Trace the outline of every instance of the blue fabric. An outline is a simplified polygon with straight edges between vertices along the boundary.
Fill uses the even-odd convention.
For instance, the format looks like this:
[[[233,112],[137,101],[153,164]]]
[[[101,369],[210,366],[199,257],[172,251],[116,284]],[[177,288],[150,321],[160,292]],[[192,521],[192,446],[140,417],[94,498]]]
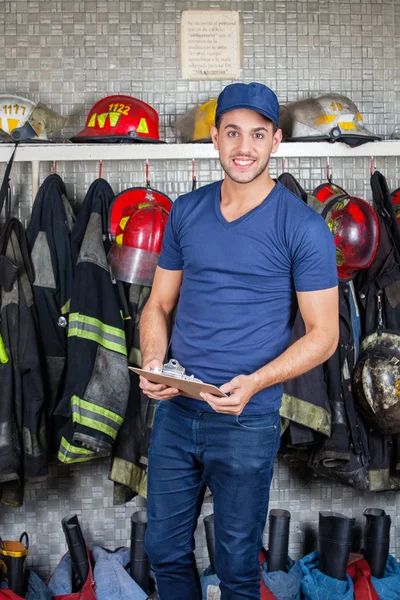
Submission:
[[[52,600],[53,596],[52,595],[43,581],[38,575],[32,571],[29,571],[28,582],[27,589],[25,597],[26,600]]]
[[[220,583],[218,576],[214,572],[210,565],[201,575],[200,577],[202,596],[201,595],[202,600],[207,600],[207,590],[208,586],[212,585],[218,587]]]
[[[53,573],[48,583],[48,588],[52,595],[56,595],[67,594],[72,593],[72,568],[71,559],[68,553],[61,560],[58,564]]]
[[[98,600],[146,600],[148,596],[131,577],[126,570],[130,560],[130,548],[121,548],[114,552],[108,552],[103,548],[95,546],[90,548],[94,565],[93,577],[96,584],[95,594]],[[70,555],[66,554],[57,566],[48,584],[48,587],[52,595],[57,595],[72,593],[72,569]]]
[[[264,563],[263,568],[262,577],[266,586],[278,600],[300,600],[300,592],[302,573],[300,565],[289,558],[287,572],[279,571],[267,573],[267,562]],[[219,587],[220,581],[218,577],[213,571],[210,565],[202,574],[200,578],[202,591],[202,600],[207,600],[207,588],[211,585]]]
[[[330,577],[320,572],[318,568],[319,564],[319,553],[315,551],[301,559],[299,563],[303,576],[301,583],[301,589],[304,600],[354,600],[354,587],[351,579],[346,573],[346,581],[341,581]]]
[[[239,83],[231,84],[225,87],[218,97],[216,111],[216,119],[224,113],[229,111],[243,108],[253,110],[265,116],[278,126],[279,120],[279,105],[278,100],[274,92],[268,87],[262,84],[255,82],[249,84]]]
[[[287,572],[281,571],[267,573],[267,562],[264,563],[262,577],[267,587],[278,600],[300,600],[300,594],[302,575],[302,571],[300,565],[289,558]]]
[[[400,567],[396,559],[391,555],[389,555],[385,571],[384,578],[378,579],[372,576],[372,583],[380,599],[381,600],[399,600],[400,596]]]
[[[111,553],[100,547],[93,547],[92,552],[92,557],[95,562],[94,571],[94,578],[96,585],[95,593],[98,600],[146,600],[148,596],[136,582],[132,578],[126,569],[130,561],[130,548],[121,548]]]
[[[267,516],[270,484],[273,472],[274,460],[279,446],[280,430],[279,412],[258,416],[233,416],[225,414],[194,411],[169,402],[161,402],[157,408],[149,447],[146,550],[155,572],[161,598],[177,600],[201,600],[201,588],[194,558],[194,534],[207,484],[213,495],[215,527],[215,568],[221,580],[222,597],[226,600],[234,600],[256,598],[259,591],[260,570],[258,556],[262,543],[262,536]]]
[[[354,345],[355,349],[355,362],[357,362],[359,354],[360,346],[360,340],[362,336],[361,318],[357,301],[356,294],[353,281],[347,283],[349,300],[350,312],[351,324],[353,336]]]
[[[53,600],[53,596],[50,592],[46,585],[41,578],[32,571],[28,570],[28,575],[27,588],[25,598],[27,600]],[[0,586],[0,589],[9,589],[7,583],[3,581]]]
[[[250,374],[280,355],[287,347],[297,306],[295,293],[329,288],[337,285],[336,255],[333,237],[322,217],[278,182],[262,204],[230,223],[225,220],[220,209],[221,182],[216,182],[177,199],[172,208],[163,240],[163,249],[158,263],[161,268],[184,271],[183,279],[172,337],[172,357],[176,359],[192,374],[204,381],[219,386],[240,374]],[[244,409],[244,414],[260,414],[274,411],[280,408],[282,390],[279,384],[256,393]],[[213,410],[208,404],[198,400],[178,397],[172,401],[201,410]]]

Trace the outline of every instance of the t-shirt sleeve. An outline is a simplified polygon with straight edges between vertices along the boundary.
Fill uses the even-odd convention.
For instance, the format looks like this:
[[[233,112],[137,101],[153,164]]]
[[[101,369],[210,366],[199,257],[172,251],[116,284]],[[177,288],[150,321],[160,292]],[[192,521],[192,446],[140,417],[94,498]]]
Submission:
[[[171,270],[183,270],[183,259],[178,237],[177,232],[177,208],[176,200],[171,209],[164,233],[162,247],[162,251],[158,262],[158,266],[164,269]]]
[[[297,292],[315,291],[334,287],[338,284],[338,280],[336,260],[336,250],[332,234],[324,220],[321,216],[316,213],[310,215],[301,225],[298,229],[298,234],[295,238],[295,242],[292,257],[292,272],[295,288]]]

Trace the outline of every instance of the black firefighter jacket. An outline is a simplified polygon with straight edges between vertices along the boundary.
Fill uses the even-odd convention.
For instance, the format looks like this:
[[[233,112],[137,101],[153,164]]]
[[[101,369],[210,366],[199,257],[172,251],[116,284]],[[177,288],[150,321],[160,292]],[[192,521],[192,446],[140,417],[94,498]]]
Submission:
[[[371,266],[366,270],[360,272],[355,282],[359,302],[362,311],[364,336],[378,329],[392,330],[400,333],[400,231],[385,177],[378,170],[371,176],[371,186],[373,193],[374,207],[379,221],[380,237],[376,256]],[[370,457],[370,489],[374,491],[400,489],[400,434],[390,435],[383,435],[368,428],[368,438]]]
[[[46,178],[39,190],[33,205],[31,220],[27,232],[28,243],[35,275],[33,287],[34,300],[39,321],[40,340],[44,361],[47,409],[48,416],[52,414],[57,403],[65,365],[67,339],[66,328],[74,270],[71,252],[71,231],[75,219],[66,195],[65,184],[58,175],[53,174]]]
[[[108,209],[114,197],[111,187],[106,181],[99,179],[90,186],[79,214],[73,232],[73,248],[79,249],[71,297],[68,327],[68,354],[65,382],[61,399],[54,413],[58,439],[58,459],[66,463],[81,462],[110,454],[125,415],[129,392],[129,378],[126,339],[120,301],[110,276],[107,261],[107,249]]]
[[[35,314],[32,289],[33,272],[28,253],[24,229],[18,219],[8,219],[0,240],[0,330],[3,346],[0,359],[0,499],[2,503],[14,506],[21,506],[23,499],[23,490],[24,482],[41,482],[47,477],[47,455],[45,399]]]

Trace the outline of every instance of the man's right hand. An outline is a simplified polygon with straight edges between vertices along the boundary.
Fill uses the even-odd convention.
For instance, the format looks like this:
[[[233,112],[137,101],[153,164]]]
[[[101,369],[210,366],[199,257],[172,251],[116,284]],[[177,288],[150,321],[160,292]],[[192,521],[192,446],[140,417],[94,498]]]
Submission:
[[[153,399],[160,400],[168,400],[178,395],[179,394],[179,390],[175,388],[168,387],[163,384],[156,384],[149,381],[141,375],[140,378],[140,387],[144,394]],[[161,370],[163,366],[162,362],[157,359],[153,359],[142,366],[143,370],[148,370],[157,368]]]

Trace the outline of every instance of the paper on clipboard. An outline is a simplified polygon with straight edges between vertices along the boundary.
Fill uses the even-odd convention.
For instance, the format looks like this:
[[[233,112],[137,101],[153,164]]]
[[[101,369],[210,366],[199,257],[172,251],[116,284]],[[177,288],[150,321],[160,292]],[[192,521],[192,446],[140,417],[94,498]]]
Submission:
[[[200,395],[200,392],[210,393],[219,397],[227,397],[227,395],[214,385],[196,381],[192,381],[188,379],[184,379],[170,375],[165,375],[152,371],[133,367],[129,367],[130,370],[144,377],[153,383],[159,383],[178,389],[181,395],[190,398],[205,401]]]

